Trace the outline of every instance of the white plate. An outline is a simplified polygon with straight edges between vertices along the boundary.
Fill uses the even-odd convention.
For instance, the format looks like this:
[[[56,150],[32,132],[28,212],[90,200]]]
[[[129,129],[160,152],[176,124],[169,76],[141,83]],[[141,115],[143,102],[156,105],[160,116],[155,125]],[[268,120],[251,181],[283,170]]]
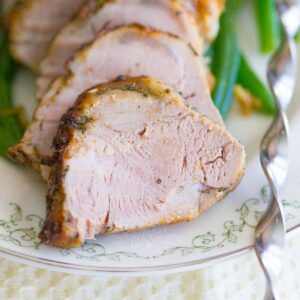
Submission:
[[[52,268],[71,272],[137,275],[156,272],[171,272],[201,267],[244,252],[252,248],[254,228],[259,217],[267,204],[268,190],[259,162],[258,155],[259,141],[269,124],[270,119],[260,115],[254,115],[246,118],[239,115],[235,107],[229,118],[227,126],[232,133],[245,145],[247,153],[247,163],[246,174],[238,188],[224,200],[216,205],[195,221],[175,225],[158,227],[135,233],[125,233],[106,236],[99,236],[97,240],[90,242],[78,249],[64,250],[41,245],[37,237],[42,219],[45,214],[45,186],[37,174],[14,165],[6,160],[0,159],[0,196],[1,200],[0,221],[0,254],[4,256],[46,268]],[[300,121],[296,114],[300,112],[300,103],[294,101],[290,117],[292,125],[292,164],[287,184],[284,203],[288,230],[290,231],[300,226],[300,201],[295,198],[300,181],[297,175],[300,165],[297,153],[300,148],[296,132],[300,129]],[[35,104],[32,100],[34,91],[32,75],[26,71],[21,71],[16,82],[15,95],[16,101],[24,103],[30,112]],[[246,52],[254,53],[256,45],[253,38],[255,31],[249,29],[249,22],[243,22],[240,27],[242,32],[241,39],[247,40]],[[257,67],[264,66],[265,59],[252,55],[251,59]],[[249,13],[243,12],[242,20],[249,19]],[[296,94],[300,96],[300,89]]]

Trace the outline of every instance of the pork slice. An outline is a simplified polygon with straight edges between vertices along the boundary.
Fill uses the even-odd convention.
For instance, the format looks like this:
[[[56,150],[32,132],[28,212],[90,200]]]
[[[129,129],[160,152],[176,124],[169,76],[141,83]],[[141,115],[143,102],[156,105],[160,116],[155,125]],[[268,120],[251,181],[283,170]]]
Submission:
[[[85,44],[94,40],[97,34],[105,29],[110,29],[122,25],[127,25],[133,23],[137,23],[145,26],[149,26],[155,29],[175,34],[193,46],[197,52],[201,53],[201,40],[198,26],[196,20],[192,14],[190,14],[182,4],[182,1],[175,0],[120,0],[100,2],[95,0],[88,7],[84,13],[80,14],[66,25],[60,32],[53,41],[44,60],[42,61],[40,69],[40,75],[37,81],[37,98],[39,99],[44,95],[53,79],[66,73],[65,65],[67,60],[71,57]]]
[[[170,87],[158,81],[146,77],[117,81],[98,86],[83,94],[75,104],[62,118],[54,144],[55,150],[52,160],[52,167],[47,196],[47,215],[40,236],[41,240],[47,244],[67,248],[79,246],[87,239],[92,239],[98,234],[137,230],[158,225],[175,223],[194,219],[222,198],[238,184],[243,173],[245,162],[245,156],[243,148],[224,128],[212,122],[207,118],[185,106],[185,100]]]
[[[71,17],[85,0],[18,0],[9,17],[9,32],[11,44],[11,51],[14,57],[19,61],[32,69],[37,70],[40,62],[44,56],[49,45],[49,44],[59,30]]]
[[[119,28],[102,34],[92,43],[79,52],[69,64],[67,75],[56,80],[41,101],[32,121],[20,143],[10,149],[9,154],[12,159],[22,164],[30,165],[39,170],[40,163],[47,165],[48,158],[52,155],[53,150],[51,146],[61,117],[73,104],[80,93],[99,83],[103,83],[121,76],[133,77],[145,75],[153,77],[163,81],[177,90],[183,97],[186,103],[219,124],[223,124],[222,120],[210,97],[209,91],[204,71],[204,66],[201,59],[195,51],[182,40],[171,35],[134,25]]]

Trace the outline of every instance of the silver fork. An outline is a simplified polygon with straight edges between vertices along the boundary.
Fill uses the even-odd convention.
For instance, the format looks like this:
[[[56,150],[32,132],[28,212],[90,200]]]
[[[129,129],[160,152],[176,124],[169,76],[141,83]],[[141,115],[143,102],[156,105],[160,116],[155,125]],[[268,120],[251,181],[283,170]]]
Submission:
[[[289,158],[289,149],[288,144],[289,130],[288,121],[286,115],[286,110],[291,100],[294,90],[296,78],[296,52],[294,38],[300,24],[300,3],[296,0],[277,0],[277,7],[283,29],[283,41],[280,48],[270,61],[267,74],[269,84],[275,99],[277,111],[276,115],[269,129],[263,138],[261,143],[260,158],[262,166],[269,183],[271,190],[271,198],[265,213],[261,218],[256,228],[255,235],[255,250],[257,257],[264,272],[267,282],[266,294],[264,299],[279,299],[276,291],[277,283],[282,267],[285,242],[285,227],[283,207],[279,194],[279,190],[286,178],[288,170]]]

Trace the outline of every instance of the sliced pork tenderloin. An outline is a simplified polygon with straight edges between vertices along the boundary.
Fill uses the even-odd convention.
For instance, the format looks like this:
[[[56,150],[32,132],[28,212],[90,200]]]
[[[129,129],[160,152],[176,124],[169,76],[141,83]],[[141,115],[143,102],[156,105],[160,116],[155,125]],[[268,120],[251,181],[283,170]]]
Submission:
[[[183,5],[183,1],[173,0],[117,0],[100,2],[96,0],[90,3],[84,13],[80,14],[66,25],[60,32],[53,41],[49,49],[45,58],[42,62],[40,68],[40,75],[37,81],[37,98],[39,99],[44,95],[53,79],[66,73],[65,65],[67,60],[71,57],[85,44],[94,40],[97,34],[104,29],[111,29],[117,26],[135,23],[151,27],[155,29],[174,34],[178,36],[194,47],[197,52],[201,53],[201,41],[199,29],[196,20],[193,15],[189,13]]]
[[[51,41],[60,29],[74,14],[85,0],[18,0],[9,17],[9,32],[11,44],[11,51],[14,57],[19,61],[32,69],[37,70],[40,62],[44,56]]]
[[[133,77],[145,75],[153,77],[163,81],[177,90],[184,98],[186,103],[216,122],[223,125],[222,120],[210,97],[209,90],[205,76],[204,67],[201,59],[195,51],[182,40],[171,35],[141,27],[136,25],[122,27],[103,33],[92,43],[79,52],[69,64],[67,75],[56,80],[43,98],[35,114],[32,122],[26,131],[20,143],[10,149],[9,154],[12,159],[22,164],[30,165],[39,170],[40,164],[47,165],[48,158],[52,155],[52,141],[56,133],[60,118],[75,101],[80,93],[97,84],[106,82],[120,76]]]
[[[150,78],[134,78],[100,85],[83,94],[75,104],[62,118],[54,144],[55,150],[52,160],[52,168],[47,196],[47,215],[40,236],[42,241],[50,245],[67,248],[79,246],[87,239],[92,239],[98,234],[137,230],[162,224],[170,224],[194,219],[222,198],[238,184],[243,173],[245,162],[245,156],[243,148],[224,128],[212,122],[207,118],[184,105],[185,100],[170,87]]]

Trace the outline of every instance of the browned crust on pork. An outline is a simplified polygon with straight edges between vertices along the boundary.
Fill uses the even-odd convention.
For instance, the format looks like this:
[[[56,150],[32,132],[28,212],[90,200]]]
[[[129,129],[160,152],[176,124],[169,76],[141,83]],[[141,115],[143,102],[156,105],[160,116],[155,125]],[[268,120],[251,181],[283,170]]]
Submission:
[[[21,165],[26,167],[30,167],[39,172],[40,170],[40,163],[39,163],[41,159],[39,152],[31,145],[22,145],[18,144],[8,149],[7,154],[10,159],[15,162]],[[40,158],[37,160],[33,161],[29,155],[27,154],[32,150],[33,150],[37,158]],[[26,150],[27,146],[31,150],[27,151]]]
[[[79,246],[84,242],[83,236],[78,232],[76,220],[71,215],[64,207],[64,201],[66,197],[63,182],[67,169],[64,164],[64,160],[67,155],[67,149],[71,141],[75,130],[81,128],[83,131],[87,120],[83,120],[76,108],[74,107],[67,112],[62,118],[60,126],[58,130],[57,136],[53,143],[55,150],[55,152],[51,160],[52,169],[50,174],[48,191],[46,197],[46,218],[41,231],[39,234],[39,238],[46,244],[66,248],[71,248]]]
[[[206,43],[210,44],[216,36],[217,32],[212,29],[212,26],[216,26],[217,29],[219,25],[218,23],[220,15],[221,15],[225,8],[225,0],[193,0],[195,4],[197,14],[198,14],[199,25],[201,33],[205,36]]]

